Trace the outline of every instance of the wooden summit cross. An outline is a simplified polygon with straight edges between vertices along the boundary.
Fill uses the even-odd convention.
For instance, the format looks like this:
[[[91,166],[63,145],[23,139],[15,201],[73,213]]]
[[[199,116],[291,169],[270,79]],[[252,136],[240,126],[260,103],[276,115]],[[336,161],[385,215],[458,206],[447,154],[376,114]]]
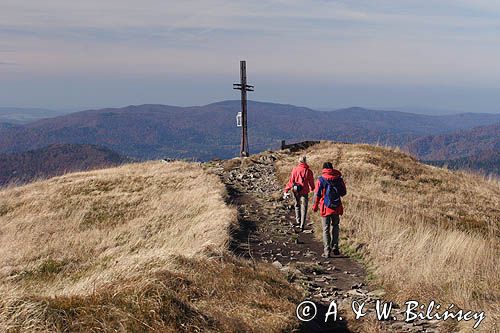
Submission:
[[[246,61],[242,60],[244,61],[240,61],[240,76],[241,80],[239,84],[237,83],[233,84],[233,89],[241,90],[241,111],[242,133],[240,153],[240,157],[248,157],[249,155],[248,139],[247,126],[247,91],[254,91],[254,86],[250,85],[247,85],[246,68]]]

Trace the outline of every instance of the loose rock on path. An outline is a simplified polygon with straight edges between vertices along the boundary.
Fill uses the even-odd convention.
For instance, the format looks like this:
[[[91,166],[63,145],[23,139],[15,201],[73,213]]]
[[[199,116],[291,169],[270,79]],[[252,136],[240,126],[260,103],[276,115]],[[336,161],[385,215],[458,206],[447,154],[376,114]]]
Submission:
[[[385,294],[379,290],[371,291],[366,287],[365,270],[359,263],[346,256],[338,256],[331,258],[322,258],[323,244],[315,238],[313,226],[309,223],[303,233],[291,226],[289,222],[295,222],[292,200],[282,200],[282,185],[277,182],[274,163],[284,152],[266,152],[247,158],[238,158],[222,161],[213,161],[207,164],[210,171],[218,175],[226,186],[229,196],[229,201],[237,207],[239,227],[233,236],[231,247],[236,254],[250,259],[264,261],[270,263],[287,275],[289,280],[305,289],[309,298],[318,306],[318,314],[314,320],[307,322],[302,322],[298,332],[350,332],[348,323],[345,319],[341,320],[324,322],[324,315],[331,301],[335,301],[341,308],[350,309],[352,301],[365,302],[367,310],[373,311],[366,316],[376,318],[373,312],[376,300]],[[392,320],[378,323],[385,332],[440,332],[433,323],[418,321],[410,323]],[[394,315],[404,318],[400,312]],[[393,311],[402,311],[400,308]]]

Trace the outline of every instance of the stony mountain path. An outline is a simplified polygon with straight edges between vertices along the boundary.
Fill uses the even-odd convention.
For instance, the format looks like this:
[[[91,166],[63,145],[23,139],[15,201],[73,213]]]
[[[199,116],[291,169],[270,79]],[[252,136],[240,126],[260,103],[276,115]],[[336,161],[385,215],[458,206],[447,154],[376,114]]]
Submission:
[[[206,165],[209,170],[219,176],[226,186],[229,196],[229,203],[237,206],[239,227],[235,232],[231,248],[236,254],[247,258],[271,263],[286,274],[291,281],[307,291],[307,299],[313,300],[318,308],[318,314],[314,320],[307,322],[302,322],[298,332],[351,332],[349,324],[345,319],[334,322],[330,319],[328,323],[324,323],[325,314],[331,301],[335,300],[340,308],[350,309],[353,300],[367,303],[366,308],[373,311],[375,300],[383,295],[382,290],[369,291],[365,284],[365,271],[362,265],[347,256],[337,256],[333,258],[322,258],[323,244],[314,237],[313,227],[310,222],[303,233],[289,224],[294,221],[293,200],[282,200],[282,185],[278,183],[275,173],[274,161],[284,152],[266,152],[249,158],[210,162]],[[379,321],[382,331],[393,332],[440,332],[426,322],[403,323],[403,321]],[[372,312],[366,316],[376,318]],[[343,315],[341,310],[339,317]]]

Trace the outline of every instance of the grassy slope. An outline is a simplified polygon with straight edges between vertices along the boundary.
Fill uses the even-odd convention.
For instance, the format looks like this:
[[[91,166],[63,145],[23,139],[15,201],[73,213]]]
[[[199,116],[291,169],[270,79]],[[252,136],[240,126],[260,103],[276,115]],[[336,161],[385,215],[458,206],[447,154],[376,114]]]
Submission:
[[[349,238],[371,264],[377,280],[390,293],[386,298],[402,302],[414,298],[424,301],[435,299],[445,304],[453,303],[467,309],[485,310],[488,317],[481,328],[489,332],[498,320],[498,300],[500,296],[500,250],[499,234],[500,212],[500,187],[498,181],[485,179],[471,174],[450,171],[421,164],[407,155],[394,150],[374,146],[322,143],[308,149],[305,153],[314,172],[319,175],[323,161],[331,161],[344,175],[349,192],[344,201],[346,208],[341,224],[342,235]],[[293,155],[278,162],[278,171],[281,181],[285,182],[291,169],[296,163],[297,155]],[[320,225],[315,216],[316,226]]]
[[[149,162],[96,171],[72,174],[0,191],[0,331],[141,331],[153,329],[163,331],[277,331],[294,325],[293,306],[301,295],[284,280],[274,269],[238,260],[226,253],[229,230],[235,218],[235,211],[224,204],[225,189],[216,176],[206,174],[198,164]]]

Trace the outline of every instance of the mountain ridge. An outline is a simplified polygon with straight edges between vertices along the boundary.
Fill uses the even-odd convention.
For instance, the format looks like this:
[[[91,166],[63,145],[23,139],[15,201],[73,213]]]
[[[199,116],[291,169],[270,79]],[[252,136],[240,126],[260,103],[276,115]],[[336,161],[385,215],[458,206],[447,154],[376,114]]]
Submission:
[[[408,145],[410,152],[415,154],[423,159],[434,160],[440,160],[451,159],[469,156],[480,150],[500,149],[500,122],[491,125],[475,127],[471,129],[437,135],[431,135],[416,139]]]
[[[0,152],[18,152],[39,148],[56,143],[83,144],[94,144],[106,147],[121,154],[140,159],[150,159],[166,157],[206,160],[214,158],[228,158],[236,156],[239,151],[240,129],[235,126],[235,116],[240,110],[240,101],[228,100],[200,106],[187,107],[156,104],[130,105],[125,107],[87,110],[37,121],[24,125],[0,129]],[[323,139],[343,142],[374,143],[403,146],[421,136],[440,134],[487,124],[500,120],[500,114],[468,114],[448,116],[430,116],[392,111],[369,110],[357,107],[327,112],[286,104],[249,101],[249,137],[251,152],[257,152],[278,147],[281,140],[298,141]]]
[[[133,160],[122,156],[107,148],[94,145],[84,144],[54,144],[38,149],[16,153],[0,153],[0,186],[13,182],[20,183],[26,183],[35,179],[44,178],[61,175],[67,172],[86,171],[93,169],[107,167],[116,166]]]
[[[440,166],[446,166],[453,169],[463,169],[476,170],[486,173],[492,173],[500,175],[500,122],[491,125],[475,127],[471,129],[437,135],[425,136],[417,139],[409,143],[406,147],[410,153],[414,154],[427,163]]]

